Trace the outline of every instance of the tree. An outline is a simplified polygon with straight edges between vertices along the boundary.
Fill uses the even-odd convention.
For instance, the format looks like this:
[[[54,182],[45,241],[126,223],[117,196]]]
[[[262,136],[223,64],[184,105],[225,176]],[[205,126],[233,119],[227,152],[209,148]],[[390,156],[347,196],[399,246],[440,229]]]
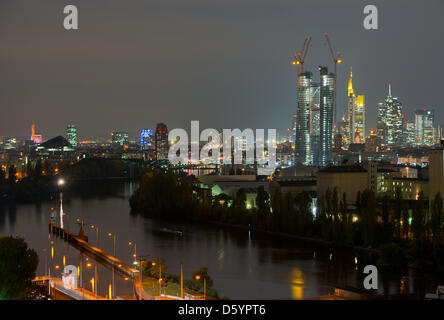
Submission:
[[[413,209],[412,226],[412,231],[414,240],[417,247],[417,248],[421,248],[423,244],[424,234],[425,219],[424,202],[424,197],[422,192],[420,192],[419,197],[415,204],[414,211]]]
[[[157,279],[161,278],[165,279],[167,272],[167,266],[166,262],[163,258],[159,258],[159,257],[154,259],[154,261],[143,261],[142,265],[143,267],[143,275],[149,277],[155,278]]]
[[[441,225],[442,225],[443,217],[443,201],[441,196],[440,193],[437,193],[432,203],[431,229],[432,233],[432,240],[434,245],[436,245],[440,244],[442,236],[441,237],[442,232]]]
[[[258,187],[257,192],[256,201],[256,205],[258,209],[258,213],[261,215],[264,215],[270,212],[270,197],[268,193],[264,190],[266,189],[262,185]]]
[[[204,267],[192,272],[192,279],[197,282],[202,284],[203,287],[203,282],[205,278],[206,286],[207,288],[211,288],[213,286],[213,282],[212,278],[208,275],[208,269],[207,267]]]
[[[6,299],[10,300],[25,299],[32,285],[32,280],[35,276],[35,272],[38,265],[38,257],[36,252],[32,249],[28,248],[27,244],[23,238],[16,238],[9,236],[2,236],[0,239],[0,299]]]
[[[42,159],[40,158],[38,158],[36,162],[36,165],[35,165],[33,177],[36,178],[40,178],[42,174]]]
[[[10,185],[11,185],[15,184],[16,178],[16,169],[14,165],[11,165],[8,170],[8,181]]]
[[[400,230],[401,225],[400,220],[401,222],[402,202],[402,197],[401,188],[397,187],[395,191],[395,195],[393,213],[394,226],[397,238],[398,237],[400,237],[401,233],[401,228]]]
[[[369,245],[374,244],[375,235],[377,220],[377,204],[375,195],[373,191],[366,189],[362,193],[358,193],[359,195],[358,207],[357,210],[360,214],[361,221],[364,233],[364,244]]]

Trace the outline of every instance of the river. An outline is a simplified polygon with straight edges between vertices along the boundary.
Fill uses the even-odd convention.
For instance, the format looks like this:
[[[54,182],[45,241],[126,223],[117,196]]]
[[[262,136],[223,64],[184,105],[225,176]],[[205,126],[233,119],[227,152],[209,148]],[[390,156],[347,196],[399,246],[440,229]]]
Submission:
[[[281,237],[212,225],[187,222],[179,222],[150,218],[131,213],[128,200],[135,186],[128,182],[106,182],[106,184],[89,184],[81,187],[77,186],[73,192],[67,184],[63,197],[64,223],[66,228],[76,233],[79,229],[78,219],[85,221],[85,231],[89,238],[89,242],[112,254],[114,249],[113,237],[116,233],[116,257],[132,265],[135,243],[137,255],[151,255],[147,258],[164,257],[168,266],[167,272],[179,275],[181,262],[183,263],[184,277],[191,278],[191,272],[204,266],[208,268],[219,296],[225,296],[231,299],[310,299],[324,296],[336,286],[351,286],[361,288],[364,275],[362,270],[365,264],[374,262],[371,257],[359,255],[352,252],[335,252],[324,246]],[[66,242],[50,235],[48,231],[49,213],[52,207],[59,211],[58,195],[54,195],[54,199],[37,204],[22,204],[14,206],[0,206],[0,235],[16,235],[24,238],[39,255],[40,259],[37,275],[45,275],[50,271],[52,276],[60,276],[64,263],[78,266],[82,260],[82,280],[86,288],[91,290],[96,263],[90,258],[83,256]],[[439,283],[432,277],[417,275],[410,271],[396,276],[379,274],[378,293],[423,293],[434,291]],[[112,271],[98,264],[98,276],[95,280],[99,295],[106,296],[112,283]],[[132,295],[132,283],[118,274],[115,279],[115,295]],[[182,236],[167,231],[182,230]]]

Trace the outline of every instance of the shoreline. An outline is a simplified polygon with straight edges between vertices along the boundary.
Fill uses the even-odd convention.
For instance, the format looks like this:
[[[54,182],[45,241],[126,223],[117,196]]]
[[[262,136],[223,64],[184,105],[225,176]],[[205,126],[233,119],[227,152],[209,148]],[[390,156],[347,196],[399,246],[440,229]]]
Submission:
[[[142,211],[134,210],[131,209],[133,212],[151,217],[163,220],[175,220],[192,222],[196,222],[202,224],[208,224],[210,225],[224,227],[228,229],[239,230],[253,231],[263,235],[276,236],[285,239],[285,238],[290,239],[299,240],[311,243],[325,246],[329,246],[340,249],[350,250],[362,252],[367,253],[379,253],[379,250],[374,248],[369,248],[358,246],[340,246],[335,244],[331,241],[325,240],[320,238],[310,237],[286,233],[284,232],[270,231],[252,227],[245,226],[240,224],[235,224],[223,222],[215,220],[203,220],[196,218],[185,217],[168,218],[164,218],[158,215]]]

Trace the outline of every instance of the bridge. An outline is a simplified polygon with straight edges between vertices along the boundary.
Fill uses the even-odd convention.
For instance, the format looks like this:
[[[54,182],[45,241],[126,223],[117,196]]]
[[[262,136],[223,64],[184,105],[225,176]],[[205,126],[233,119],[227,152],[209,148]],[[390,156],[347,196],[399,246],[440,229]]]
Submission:
[[[82,226],[78,236],[62,228],[58,225],[53,223],[49,223],[49,231],[63,239],[82,252],[104,265],[112,268],[119,273],[130,278],[133,282],[134,294],[137,299],[148,300],[152,300],[153,297],[145,293],[140,282],[140,271],[125,263],[117,258],[94,246],[87,242],[87,238],[83,233],[83,228]],[[79,293],[73,293],[73,296],[79,297]]]

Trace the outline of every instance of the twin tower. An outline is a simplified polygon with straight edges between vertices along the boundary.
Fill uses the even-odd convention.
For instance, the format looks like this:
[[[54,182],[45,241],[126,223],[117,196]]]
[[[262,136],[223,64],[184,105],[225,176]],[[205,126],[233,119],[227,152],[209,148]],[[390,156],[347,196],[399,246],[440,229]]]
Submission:
[[[297,110],[294,121],[295,133],[295,163],[300,163],[304,165],[325,166],[330,165],[332,158],[331,149],[332,151],[333,124],[335,99],[335,80],[336,74],[328,72],[328,68],[324,66],[319,66],[320,78],[320,83],[313,82],[313,73],[308,71],[298,74],[298,103]]]
[[[332,162],[332,147],[333,141],[337,141],[339,136],[341,147],[349,145],[351,143],[364,143],[365,139],[365,95],[356,95],[353,88],[353,74],[351,69],[348,84],[348,94],[347,117],[343,116],[343,121],[335,128],[335,114],[336,74],[328,72],[328,68],[324,66],[319,66],[320,78],[320,82],[316,84],[313,80],[313,74],[309,71],[303,72],[298,75],[298,102],[297,111],[295,115],[293,127],[295,139],[295,163],[300,163],[304,165],[323,166],[329,166]]]

